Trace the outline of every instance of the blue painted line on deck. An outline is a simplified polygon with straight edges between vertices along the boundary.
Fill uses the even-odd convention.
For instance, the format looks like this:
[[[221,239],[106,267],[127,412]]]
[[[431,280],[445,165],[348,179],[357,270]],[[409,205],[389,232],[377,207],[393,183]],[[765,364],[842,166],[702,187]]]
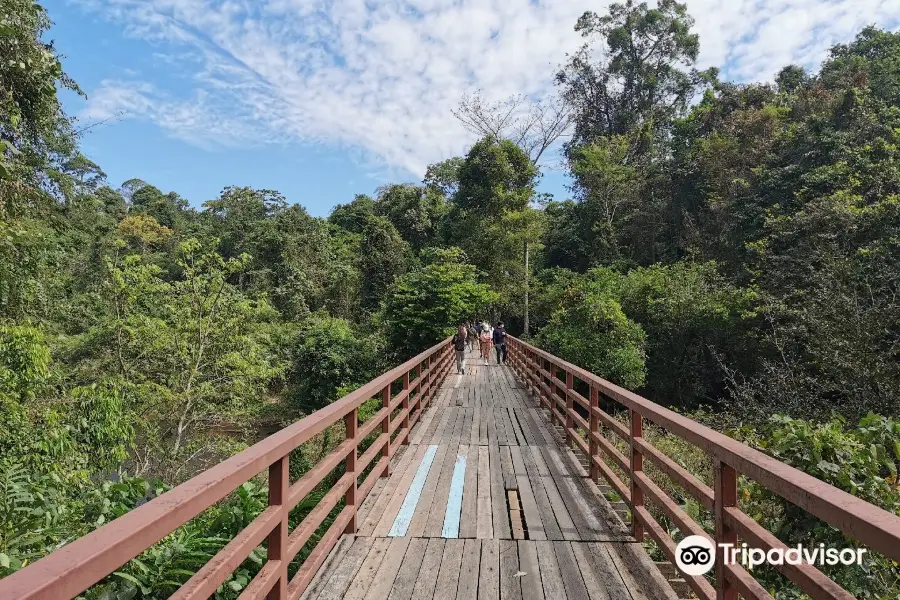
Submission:
[[[442,537],[447,538],[458,538],[459,532],[462,499],[464,488],[464,480],[466,465],[466,456],[458,455],[455,464],[451,482],[449,498],[443,524]]]
[[[401,537],[406,534],[424,486],[428,474],[432,465],[438,446],[436,445],[430,445],[426,451],[413,479],[413,480],[398,514],[388,534],[389,537]]]

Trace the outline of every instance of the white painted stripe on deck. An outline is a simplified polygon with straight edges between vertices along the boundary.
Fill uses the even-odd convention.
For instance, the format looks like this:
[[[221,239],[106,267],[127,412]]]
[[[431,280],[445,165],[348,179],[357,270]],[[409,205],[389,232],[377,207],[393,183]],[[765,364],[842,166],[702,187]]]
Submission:
[[[429,445],[417,470],[413,480],[398,514],[388,534],[389,537],[401,537],[406,534],[421,494],[428,474],[432,465],[438,446],[436,445]]]
[[[464,479],[466,467],[466,456],[462,455],[457,455],[451,482],[449,498],[444,520],[442,534],[442,538],[458,538],[460,522],[461,508],[464,486]]]

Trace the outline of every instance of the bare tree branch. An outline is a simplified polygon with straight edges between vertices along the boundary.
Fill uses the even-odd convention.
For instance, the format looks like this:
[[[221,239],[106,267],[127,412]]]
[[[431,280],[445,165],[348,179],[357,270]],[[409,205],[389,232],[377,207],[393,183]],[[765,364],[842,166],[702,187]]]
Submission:
[[[561,99],[557,98],[534,102],[522,95],[515,95],[502,102],[486,103],[483,99],[479,90],[472,95],[464,95],[461,99],[458,108],[452,112],[468,131],[482,137],[488,136],[512,141],[525,151],[533,163],[537,163],[546,150],[568,131],[571,119],[568,107]]]

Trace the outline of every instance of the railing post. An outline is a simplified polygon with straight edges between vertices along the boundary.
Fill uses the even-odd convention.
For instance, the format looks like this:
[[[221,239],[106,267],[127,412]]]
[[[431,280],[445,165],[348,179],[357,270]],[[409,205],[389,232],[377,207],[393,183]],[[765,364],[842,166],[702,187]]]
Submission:
[[[425,391],[423,399],[427,407],[431,393],[430,384],[433,374],[432,371],[432,355],[429,355],[426,359],[426,369],[427,373],[425,379],[423,383]]]
[[[422,398],[423,387],[422,378],[422,365],[420,361],[416,368],[417,395],[417,399],[415,404],[420,412],[419,419],[421,419],[421,413],[423,409]]]
[[[390,429],[391,415],[389,409],[382,421],[382,433],[387,435],[387,440],[382,450],[381,455],[387,459],[385,467],[382,476],[385,477],[390,477],[390,448],[391,444],[390,437]],[[389,408],[391,397],[391,384],[389,383],[382,391],[382,407]]]
[[[589,468],[590,478],[596,483],[599,479],[599,470],[595,462],[595,457],[599,457],[599,449],[596,440],[596,436],[599,436],[599,420],[596,413],[599,408],[599,393],[596,387],[591,384],[589,396],[589,431],[588,435],[589,441]]]
[[[549,389],[547,400],[548,406],[551,412],[551,422],[561,426],[564,424],[557,418],[557,412],[556,401],[553,395],[558,395],[554,379],[556,375],[556,367],[552,361],[553,360],[548,360],[548,371],[550,376]]]
[[[548,362],[544,357],[539,356],[538,365],[538,371],[539,393],[541,401],[541,408],[551,408],[550,419],[551,425],[555,423],[555,417],[552,411],[552,408],[549,404],[549,400],[545,395],[545,385],[546,383],[543,371],[547,370]]]
[[[346,534],[355,534],[357,529],[357,468],[358,440],[356,440],[358,423],[358,409],[354,408],[345,418],[346,439],[353,440],[353,445],[345,460],[345,472],[352,474],[352,478],[351,485],[345,493],[345,506],[353,506],[353,512],[345,530]]]
[[[537,392],[535,380],[537,376],[536,371],[536,366],[537,362],[535,353],[533,351],[529,351],[529,359],[530,361],[528,365],[529,379],[528,377],[529,386],[529,390],[534,396]],[[539,405],[541,404],[540,397],[538,394]]]
[[[641,415],[632,409],[629,409],[630,417],[631,455],[631,479],[632,521],[632,534],[635,538],[637,542],[643,542],[644,534],[643,526],[639,521],[636,515],[638,507],[643,507],[644,503],[643,490],[638,486],[635,474],[643,471],[643,456],[636,446],[635,440],[639,438],[643,438],[643,420]]]
[[[410,409],[410,403],[409,399],[410,389],[410,380],[409,371],[405,371],[403,379],[403,392],[405,396],[402,402],[402,409],[405,415],[401,427],[406,429],[402,443],[404,445],[409,445]]]
[[[725,522],[725,508],[737,506],[737,474],[734,468],[720,461],[716,464],[714,497],[717,553],[716,566],[716,584],[717,600],[738,600],[738,589],[726,578],[724,550],[720,544],[737,544],[737,532],[728,527]]]
[[[288,571],[287,550],[289,531],[289,511],[286,503],[288,498],[290,481],[289,470],[289,454],[269,466],[268,506],[281,506],[281,518],[278,524],[268,536],[267,549],[267,561],[280,561],[278,579],[268,595],[268,600],[287,600]]]
[[[565,439],[567,443],[567,447],[571,448],[573,444],[573,440],[570,431],[574,426],[574,419],[572,414],[574,410],[574,402],[570,393],[573,387],[574,381],[573,375],[569,372],[565,370],[566,376],[566,403]]]
[[[538,363],[537,360],[537,356],[532,350],[531,355],[531,362],[529,366],[530,372],[530,380],[531,392],[536,395],[539,402],[539,406],[542,406],[542,403],[536,381],[538,376],[537,367]]]

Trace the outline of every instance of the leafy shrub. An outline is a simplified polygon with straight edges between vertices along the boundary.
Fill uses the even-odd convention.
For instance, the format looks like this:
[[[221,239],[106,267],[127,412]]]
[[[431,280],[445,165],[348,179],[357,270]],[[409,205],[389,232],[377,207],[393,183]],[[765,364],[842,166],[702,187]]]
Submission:
[[[358,334],[348,321],[315,312],[300,325],[292,346],[288,382],[293,388],[292,394],[298,407],[309,412],[319,409],[341,397],[340,390],[363,383],[373,375],[376,359],[377,346],[374,338]]]
[[[645,347],[646,337],[642,327],[627,317],[614,294],[610,290],[609,280],[615,281],[618,276],[615,272],[604,270],[604,281],[597,277],[576,279],[562,293],[562,288],[556,287],[558,307],[536,337],[537,345],[550,352],[585,369],[625,387],[636,388],[644,384],[645,376]]]
[[[756,350],[754,335],[756,295],[752,290],[735,286],[719,275],[716,264],[680,262],[670,265],[633,269],[618,281],[617,296],[626,315],[641,325],[647,336],[647,375],[645,387],[649,395],[658,402],[685,407],[716,401],[724,395],[726,374],[721,365],[727,364],[746,373],[753,373]]]
[[[427,264],[421,268],[401,276],[395,281],[393,293],[388,297],[381,319],[392,347],[401,359],[407,359],[452,334],[458,324],[470,318],[477,312],[498,299],[497,294],[486,285],[478,282],[476,268],[466,262],[466,255],[457,248],[445,249],[432,249],[423,253]]]

